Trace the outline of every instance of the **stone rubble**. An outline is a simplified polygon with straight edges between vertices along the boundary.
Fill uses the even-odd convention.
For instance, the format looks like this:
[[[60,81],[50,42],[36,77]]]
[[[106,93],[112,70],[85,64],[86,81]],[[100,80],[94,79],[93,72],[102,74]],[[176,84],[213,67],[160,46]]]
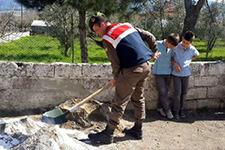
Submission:
[[[5,131],[4,133],[0,133],[0,150],[12,149],[15,150],[25,150],[29,149],[36,150],[42,150],[46,149],[51,150],[92,150],[99,149],[78,140],[79,138],[83,138],[83,139],[87,138],[87,135],[82,132],[75,129],[71,130],[71,129],[60,128],[60,126],[58,125],[50,125],[34,119],[29,117],[24,117],[21,119],[13,119],[9,120],[5,119],[6,125]]]

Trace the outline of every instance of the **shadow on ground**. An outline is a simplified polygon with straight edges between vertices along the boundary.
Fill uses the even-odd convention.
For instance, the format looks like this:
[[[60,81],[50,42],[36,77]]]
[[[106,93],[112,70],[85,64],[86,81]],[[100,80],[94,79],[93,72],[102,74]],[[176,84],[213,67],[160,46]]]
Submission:
[[[196,121],[207,120],[205,121],[216,120],[225,120],[225,110],[219,109],[209,109],[203,108],[205,109],[193,110],[185,111],[186,117],[186,118],[178,120],[168,120],[167,118],[160,116],[158,112],[156,111],[149,111],[145,114],[147,114],[145,121],[146,122],[150,122],[160,120],[170,121],[174,121],[182,123],[192,123]]]
[[[179,123],[190,124],[194,123],[196,121],[224,121],[225,119],[225,110],[217,109],[199,109],[201,110],[192,111],[194,110],[188,111],[186,111],[186,113],[187,117],[184,119],[180,119],[179,121],[175,120],[169,120],[164,117],[160,116],[158,112],[154,110],[148,111],[146,113],[146,118],[144,122],[145,123],[149,123],[157,121],[175,122]],[[128,136],[120,136],[114,135],[114,143],[119,143],[130,140],[128,141],[137,140],[133,138]],[[126,111],[123,118],[124,119],[130,122],[133,122],[133,118],[132,117],[134,113],[132,112],[134,111]],[[99,146],[104,144],[93,143],[88,139],[83,139],[81,141],[94,146]],[[100,116],[96,117],[95,115],[94,119],[95,117],[95,121],[98,121],[96,118],[101,118],[99,121],[103,121],[105,125],[106,121],[107,120],[102,120],[101,114]],[[101,128],[104,129],[104,128],[105,127]]]

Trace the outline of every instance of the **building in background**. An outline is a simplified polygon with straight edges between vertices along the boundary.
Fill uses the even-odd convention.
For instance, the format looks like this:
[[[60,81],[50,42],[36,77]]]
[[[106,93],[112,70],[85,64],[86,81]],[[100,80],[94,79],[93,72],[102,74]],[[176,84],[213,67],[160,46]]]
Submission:
[[[32,21],[31,26],[30,35],[41,34],[47,34],[49,30],[49,26],[45,21],[41,20],[33,20],[33,23]]]

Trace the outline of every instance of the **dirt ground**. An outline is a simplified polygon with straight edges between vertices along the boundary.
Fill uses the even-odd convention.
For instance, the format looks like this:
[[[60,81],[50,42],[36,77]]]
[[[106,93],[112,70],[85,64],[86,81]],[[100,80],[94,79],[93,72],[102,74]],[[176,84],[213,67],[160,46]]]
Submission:
[[[176,121],[170,121],[160,116],[157,112],[153,111],[147,112],[147,116],[146,120],[143,125],[143,131],[144,136],[143,140],[136,140],[130,137],[126,137],[117,130],[115,134],[115,141],[113,144],[105,145],[93,145],[101,149],[108,150],[135,150],[139,149],[146,150],[225,150],[225,110],[200,110],[202,111],[187,112],[188,115],[186,119],[178,122]],[[121,120],[122,127],[131,126],[133,122],[130,122],[132,114],[131,112],[127,112],[125,116],[125,120]],[[97,131],[102,130],[105,124],[103,122],[102,124],[96,123],[94,127],[84,130],[85,133],[89,133],[93,130]],[[84,142],[88,143],[88,142],[83,139]]]
[[[97,145],[90,142],[87,138],[87,134],[91,132],[97,132],[103,130],[106,124],[106,120],[108,111],[108,107],[101,105],[95,105],[86,103],[88,104],[83,105],[83,108],[75,114],[73,120],[70,120],[65,123],[60,125],[59,128],[73,129],[70,132],[77,130],[85,136],[80,136],[76,134],[71,138],[78,140],[87,144],[93,148],[104,150],[172,150],[225,150],[225,110],[210,110],[206,109],[197,111],[190,111],[186,112],[187,118],[183,120],[179,121],[169,120],[160,116],[156,111],[150,111],[146,112],[146,119],[143,125],[143,140],[136,140],[130,137],[126,137],[121,131],[126,127],[130,127],[133,125],[132,118],[132,111],[126,112],[118,128],[114,134],[114,143],[107,145]],[[32,116],[32,119],[37,121],[40,120],[41,115],[37,115],[37,117]],[[30,145],[25,142],[24,145],[29,147]],[[31,144],[33,142],[31,137],[30,142]],[[34,139],[38,138],[39,136],[35,137],[34,135]],[[43,145],[42,141],[38,143]],[[51,134],[50,130],[49,132],[50,136]],[[46,137],[47,140],[50,137]],[[75,145],[71,143],[73,146]]]

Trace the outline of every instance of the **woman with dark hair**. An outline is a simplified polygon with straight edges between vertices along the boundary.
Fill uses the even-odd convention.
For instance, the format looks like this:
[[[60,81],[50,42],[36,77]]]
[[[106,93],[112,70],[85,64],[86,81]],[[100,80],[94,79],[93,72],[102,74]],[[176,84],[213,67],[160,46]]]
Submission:
[[[185,118],[186,117],[184,113],[184,103],[186,100],[187,91],[188,87],[189,76],[190,76],[192,72],[190,66],[189,66],[192,60],[196,58],[199,54],[198,50],[191,44],[194,38],[194,36],[193,32],[189,31],[188,31],[183,34],[182,41],[181,41],[174,50],[172,56],[172,60],[173,68],[172,72],[174,87],[174,97],[173,110],[175,119],[178,120],[181,118]]]

